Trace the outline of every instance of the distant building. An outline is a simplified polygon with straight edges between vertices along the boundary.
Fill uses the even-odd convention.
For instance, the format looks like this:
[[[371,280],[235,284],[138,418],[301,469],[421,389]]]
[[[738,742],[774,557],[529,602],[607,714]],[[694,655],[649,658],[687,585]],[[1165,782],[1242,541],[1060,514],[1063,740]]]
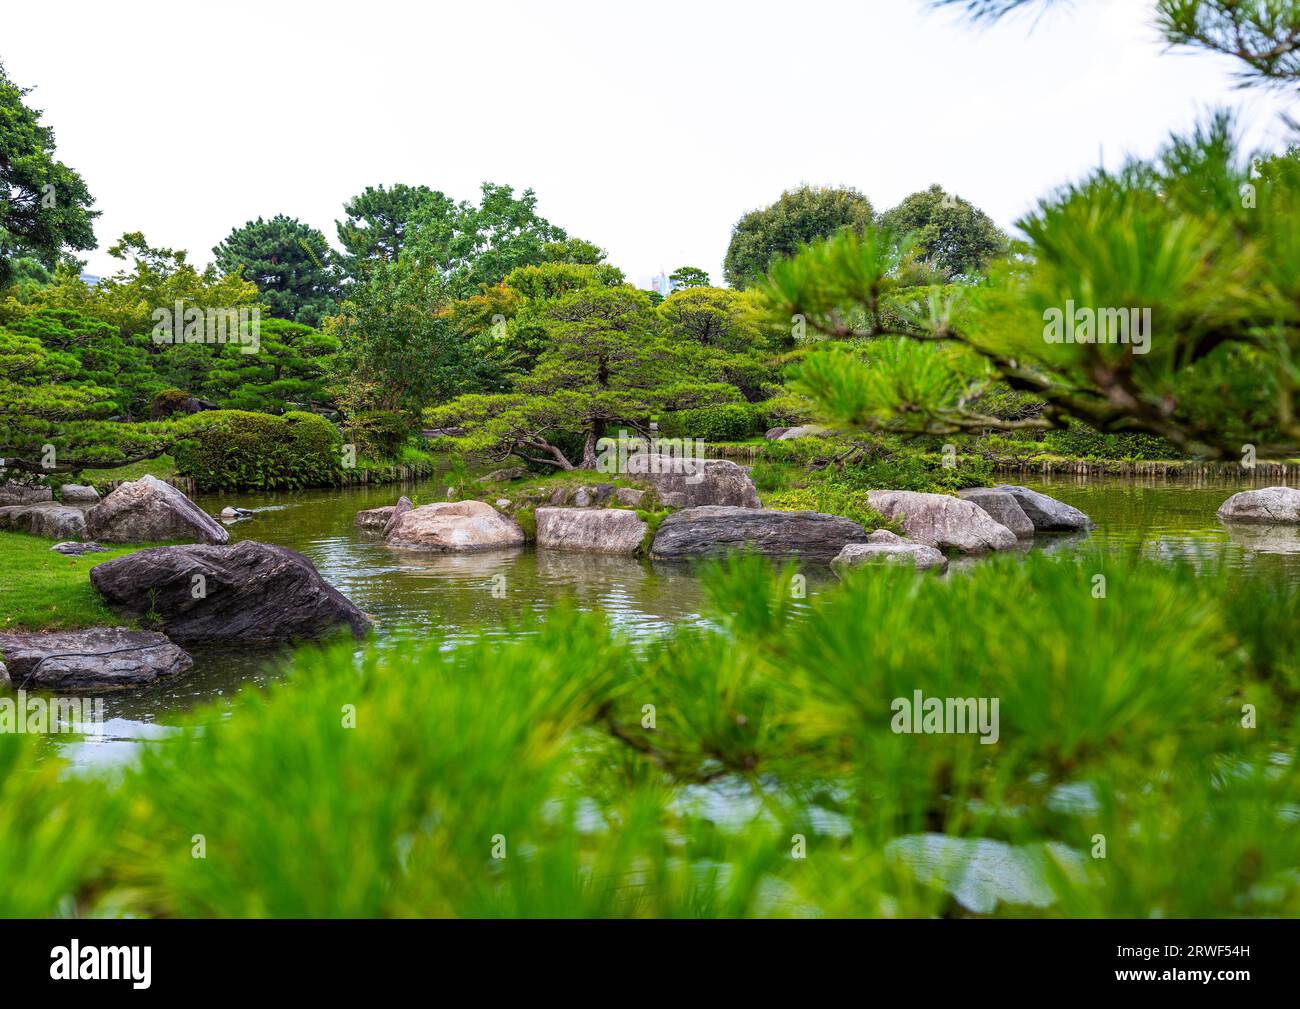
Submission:
[[[659,274],[651,278],[649,289],[658,293],[663,297],[668,297],[674,289],[673,283],[666,273],[661,269]]]

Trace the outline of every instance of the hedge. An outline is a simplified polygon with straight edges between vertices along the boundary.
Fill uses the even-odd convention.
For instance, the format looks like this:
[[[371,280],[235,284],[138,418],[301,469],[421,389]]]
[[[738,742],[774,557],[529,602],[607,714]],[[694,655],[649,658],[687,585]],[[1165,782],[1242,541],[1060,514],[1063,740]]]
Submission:
[[[342,460],[342,437],[326,418],[306,412],[290,412],[280,416],[240,411],[207,411],[188,420],[194,434],[177,444],[173,452],[178,473],[193,478],[199,491],[292,489],[332,485],[338,481]]]

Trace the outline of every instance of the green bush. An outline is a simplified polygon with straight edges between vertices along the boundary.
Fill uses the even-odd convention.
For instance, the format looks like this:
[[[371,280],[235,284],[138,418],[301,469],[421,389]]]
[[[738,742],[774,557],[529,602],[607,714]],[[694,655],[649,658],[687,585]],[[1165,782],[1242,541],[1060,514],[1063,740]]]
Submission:
[[[757,431],[759,414],[752,403],[728,403],[673,412],[662,416],[660,423],[660,433],[667,437],[682,438],[700,438],[707,442],[739,441],[752,437]]]
[[[356,414],[349,418],[343,426],[344,440],[356,445],[358,455],[374,460],[393,460],[406,443],[411,433],[411,426],[406,416],[400,412],[375,410]]]
[[[1108,460],[1131,461],[1168,460],[1181,458],[1181,453],[1165,439],[1152,435],[1140,433],[1102,433],[1083,425],[1075,424],[1064,430],[1046,431],[1042,443],[1043,451],[1056,455]]]
[[[894,525],[868,504],[866,491],[852,489],[821,483],[816,483],[805,487],[774,491],[762,495],[763,506],[770,509],[784,511],[812,511],[847,517],[860,524],[869,532],[882,528],[895,529]]]
[[[194,416],[185,424],[193,433],[175,446],[174,453],[178,474],[192,477],[200,491],[295,489],[337,483],[342,462],[342,438],[327,419],[307,412],[292,412],[279,416],[232,411],[212,411]]]
[[[191,395],[186,391],[175,388],[169,388],[161,391],[155,395],[152,401],[150,413],[150,419],[155,420],[165,419],[177,413],[189,413],[187,406],[192,399]]]

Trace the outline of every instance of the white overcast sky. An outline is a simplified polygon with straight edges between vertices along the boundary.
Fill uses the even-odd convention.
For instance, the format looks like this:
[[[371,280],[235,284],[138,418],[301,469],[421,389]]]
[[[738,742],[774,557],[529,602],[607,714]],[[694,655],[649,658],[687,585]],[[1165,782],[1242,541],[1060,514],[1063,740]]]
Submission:
[[[59,157],[83,174],[97,202],[99,250],[86,254],[89,273],[110,274],[117,264],[104,250],[124,231],[141,230],[154,245],[185,248],[200,265],[234,225],[283,212],[321,229],[333,244],[342,202],[371,183],[423,183],[457,198],[473,198],[483,179],[536,189],[544,217],[603,246],[635,283],[685,263],[704,267],[720,284],[722,259],[734,220],[800,183],[853,185],[883,210],[934,181],[974,202],[1006,228],[1054,186],[1128,153],[1150,154],[1173,129],[1185,129],[1214,106],[1236,106],[1250,141],[1274,149],[1286,139],[1274,113],[1278,99],[1234,88],[1229,60],[1209,55],[1167,53],[1150,26],[1150,0],[1091,0],[982,28],[918,0],[547,2],[285,2],[137,3],[64,1],[55,24],[34,8],[31,26],[9,17],[0,59],[56,132]]]

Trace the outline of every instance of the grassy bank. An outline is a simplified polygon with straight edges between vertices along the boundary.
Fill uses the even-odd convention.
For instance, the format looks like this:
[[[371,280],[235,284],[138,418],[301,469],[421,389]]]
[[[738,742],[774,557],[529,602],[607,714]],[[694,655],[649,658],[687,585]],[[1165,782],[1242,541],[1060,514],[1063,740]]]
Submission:
[[[13,532],[0,532],[0,629],[7,631],[65,630],[99,626],[119,626],[124,622],[108,608],[89,580],[88,571],[98,563],[142,549],[141,545],[133,544],[110,548],[107,552],[71,557],[51,551],[52,540]]]

